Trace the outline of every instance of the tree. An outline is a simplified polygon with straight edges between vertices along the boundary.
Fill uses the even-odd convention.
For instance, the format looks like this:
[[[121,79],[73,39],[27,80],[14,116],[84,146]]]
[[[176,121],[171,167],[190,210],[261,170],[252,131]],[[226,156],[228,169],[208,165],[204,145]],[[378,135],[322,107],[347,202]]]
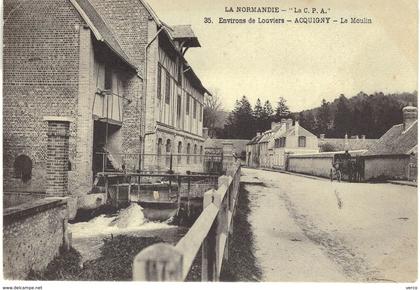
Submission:
[[[321,105],[320,109],[317,114],[317,130],[319,134],[326,134],[329,129],[331,120],[330,119],[329,103],[324,99],[322,99]]]
[[[266,102],[264,104],[262,117],[263,123],[262,121],[262,126],[260,129],[261,132],[268,130],[270,127],[271,129],[271,122],[273,119],[274,111],[271,104],[269,100],[266,100]]]
[[[352,125],[352,113],[349,107],[347,98],[342,94],[341,94],[339,98],[337,106],[337,110],[334,119],[334,133],[336,137],[338,137],[342,138],[346,135],[344,134],[351,135]]]
[[[309,112],[300,112],[299,115],[299,124],[304,128],[315,134],[316,134],[320,133],[317,130],[317,123],[313,114],[311,111],[307,111]]]
[[[255,122],[255,127],[256,131],[261,131],[264,125],[263,114],[263,107],[262,107],[260,99],[258,98],[254,107],[253,114],[253,115]]]
[[[222,116],[221,117],[222,111],[222,107],[220,99],[218,96],[218,94],[216,90],[212,95],[208,95],[204,98],[203,119],[203,127],[209,128],[208,129],[208,133],[210,137],[215,137],[216,133],[216,125]]]
[[[268,116],[268,118],[271,118],[274,113],[274,111],[271,104],[269,100],[268,100],[264,103],[263,112],[265,116]]]
[[[240,101],[236,101],[234,110],[230,113],[225,126],[225,130],[227,131],[228,138],[239,139],[251,139],[255,135],[253,111],[249,102],[244,95]]]
[[[280,97],[278,102],[277,105],[274,118],[277,122],[281,120],[282,118],[286,118],[290,116],[290,112],[289,108],[286,103],[287,103],[287,100],[282,97]]]

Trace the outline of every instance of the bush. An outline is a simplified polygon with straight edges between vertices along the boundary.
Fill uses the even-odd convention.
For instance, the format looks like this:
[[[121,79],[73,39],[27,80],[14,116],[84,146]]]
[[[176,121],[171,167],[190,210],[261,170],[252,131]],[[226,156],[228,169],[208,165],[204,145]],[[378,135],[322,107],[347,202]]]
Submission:
[[[335,150],[334,146],[332,144],[328,143],[323,143],[325,144],[322,144],[319,146],[320,150],[320,152],[334,152]]]

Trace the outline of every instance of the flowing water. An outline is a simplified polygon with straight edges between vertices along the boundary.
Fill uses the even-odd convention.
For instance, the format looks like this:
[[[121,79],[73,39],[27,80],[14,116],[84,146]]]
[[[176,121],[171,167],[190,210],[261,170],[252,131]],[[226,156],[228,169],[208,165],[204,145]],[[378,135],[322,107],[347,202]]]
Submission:
[[[143,209],[140,205],[133,203],[128,207],[119,211],[116,215],[101,215],[92,219],[87,222],[81,222],[73,224],[69,224],[69,228],[72,235],[72,246],[80,252],[84,261],[96,258],[100,256],[100,247],[102,246],[104,238],[121,234],[139,236],[157,236],[161,237],[168,242],[174,243],[186,233],[186,228],[170,225],[170,219],[162,222],[150,221],[144,217]]]

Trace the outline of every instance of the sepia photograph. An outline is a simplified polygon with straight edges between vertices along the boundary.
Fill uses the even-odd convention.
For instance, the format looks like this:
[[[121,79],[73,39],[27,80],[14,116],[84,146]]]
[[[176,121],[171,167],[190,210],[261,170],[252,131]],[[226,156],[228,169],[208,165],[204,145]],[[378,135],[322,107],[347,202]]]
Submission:
[[[3,0],[2,51],[2,212],[2,290],[39,290],[64,286],[87,288],[94,281],[111,282],[99,287],[145,287],[133,282],[217,282],[218,287],[233,287],[244,282],[255,287],[277,282],[274,287],[392,287],[396,289],[416,290],[418,277],[418,223],[417,154],[418,132],[418,2],[414,0],[212,0]],[[183,283],[200,287],[205,284]]]

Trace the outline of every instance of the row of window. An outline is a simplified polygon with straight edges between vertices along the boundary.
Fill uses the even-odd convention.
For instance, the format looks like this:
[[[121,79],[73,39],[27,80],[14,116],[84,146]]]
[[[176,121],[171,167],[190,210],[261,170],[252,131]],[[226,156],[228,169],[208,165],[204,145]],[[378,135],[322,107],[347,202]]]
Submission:
[[[165,103],[170,105],[171,87],[171,80],[172,76],[170,75],[169,71],[164,68],[161,64],[158,65],[157,88],[157,97],[160,101],[162,97],[162,72],[164,71],[166,75],[165,80]],[[193,118],[196,119],[197,117],[197,101],[193,98],[191,94],[186,94],[186,115],[190,115],[190,99],[193,99]],[[180,116],[181,114],[181,97],[182,96],[178,95],[177,102],[177,115]],[[202,121],[202,114],[203,108],[201,104],[199,104],[199,121]]]
[[[283,137],[275,139],[275,142],[274,147],[277,148],[282,148],[286,147],[286,137]],[[298,139],[298,147],[306,147],[306,137],[304,136],[299,136]]]
[[[197,144],[194,144],[193,151],[192,153],[191,150],[191,144],[187,142],[186,153],[186,160],[187,164],[189,164],[191,155],[193,155],[194,161],[195,162],[197,162],[197,156],[198,154],[203,155],[203,146],[200,146],[200,150],[198,153],[198,148]],[[177,154],[179,154],[177,157],[178,163],[180,163],[184,154],[182,154],[183,149],[183,145],[181,141],[179,141],[178,144],[177,150]],[[157,148],[157,154],[158,156],[162,155],[163,143],[162,137],[158,139]],[[165,146],[166,155],[168,156],[167,154],[172,152],[172,144],[170,139],[167,139]]]
[[[160,138],[158,139],[157,148],[157,154],[160,155],[162,154],[163,145],[163,141],[162,138]],[[166,153],[171,153],[172,151],[172,143],[170,139],[167,139],[165,146],[165,149]],[[178,143],[177,153],[180,154],[182,153],[182,143],[180,140]],[[186,154],[191,154],[191,145],[192,144],[188,143],[187,144]],[[192,154],[198,154],[197,149],[198,151],[198,147],[196,143],[194,146],[194,150]],[[203,154],[203,146],[200,146],[200,154]]]

